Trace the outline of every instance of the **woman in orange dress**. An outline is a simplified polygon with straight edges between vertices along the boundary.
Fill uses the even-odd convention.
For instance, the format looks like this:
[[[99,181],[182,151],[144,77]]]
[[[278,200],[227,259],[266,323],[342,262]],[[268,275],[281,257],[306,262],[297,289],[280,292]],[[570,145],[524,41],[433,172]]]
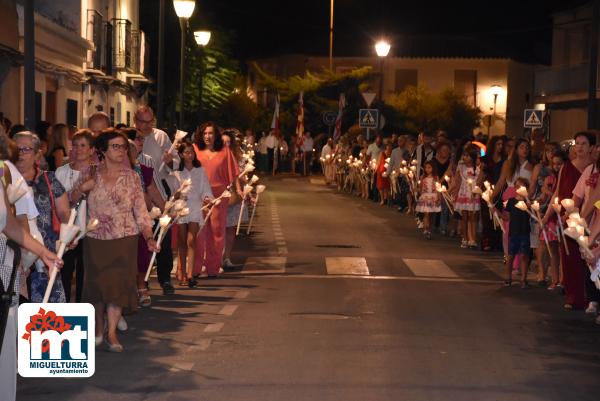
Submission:
[[[384,205],[387,201],[389,196],[390,186],[390,180],[386,173],[387,169],[386,164],[386,160],[390,157],[393,148],[392,144],[388,142],[385,147],[385,149],[380,155],[376,170],[376,185],[379,192],[380,200],[380,205]]]
[[[206,122],[197,130],[194,141],[194,147],[197,157],[204,169],[209,181],[214,197],[219,197],[226,189],[235,190],[241,197],[241,191],[238,176],[240,172],[235,157],[228,147],[224,146],[219,128],[212,122]],[[221,203],[215,206],[206,224],[198,234],[194,271],[197,274],[201,272],[204,265],[209,278],[216,278],[220,270],[225,242],[226,224],[228,203],[226,198]]]

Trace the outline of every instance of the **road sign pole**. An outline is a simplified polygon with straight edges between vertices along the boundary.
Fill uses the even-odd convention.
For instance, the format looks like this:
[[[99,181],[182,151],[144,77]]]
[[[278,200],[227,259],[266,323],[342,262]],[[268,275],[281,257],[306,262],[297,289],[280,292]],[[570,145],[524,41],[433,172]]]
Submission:
[[[370,128],[366,128],[366,136],[368,142],[370,139]]]

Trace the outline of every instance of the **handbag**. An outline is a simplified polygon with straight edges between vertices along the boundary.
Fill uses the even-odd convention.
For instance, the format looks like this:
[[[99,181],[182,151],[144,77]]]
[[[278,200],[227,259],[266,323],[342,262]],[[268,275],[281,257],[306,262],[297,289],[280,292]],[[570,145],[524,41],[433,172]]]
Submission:
[[[51,201],[52,217],[52,229],[56,234],[60,233],[60,230],[61,224],[56,211],[56,207],[55,200],[49,180],[47,174],[47,172],[43,172],[44,178],[48,187],[50,200]]]

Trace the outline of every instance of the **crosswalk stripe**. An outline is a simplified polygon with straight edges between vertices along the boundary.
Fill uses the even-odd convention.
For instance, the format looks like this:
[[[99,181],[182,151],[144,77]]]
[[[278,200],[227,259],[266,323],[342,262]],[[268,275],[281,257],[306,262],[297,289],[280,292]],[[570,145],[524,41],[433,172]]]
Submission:
[[[330,275],[369,275],[370,273],[365,258],[359,257],[326,257],[326,263],[327,273]]]
[[[418,277],[432,277],[455,278],[459,276],[456,273],[448,267],[444,261],[436,259],[403,259],[404,262],[414,275]]]
[[[248,257],[246,261],[242,270],[242,273],[284,273],[287,261],[287,257],[282,257],[278,256],[274,257],[270,256],[271,257]],[[283,249],[287,254],[287,249]]]

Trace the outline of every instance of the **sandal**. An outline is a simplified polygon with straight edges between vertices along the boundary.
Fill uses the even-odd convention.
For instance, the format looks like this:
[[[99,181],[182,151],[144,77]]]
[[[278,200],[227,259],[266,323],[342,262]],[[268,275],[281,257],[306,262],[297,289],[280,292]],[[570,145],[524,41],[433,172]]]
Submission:
[[[183,286],[184,287],[188,286],[189,282],[188,279],[181,279],[179,282],[179,286]]]
[[[141,307],[149,307],[151,304],[151,298],[148,292],[148,288],[141,288],[139,289],[138,290],[138,301]]]

